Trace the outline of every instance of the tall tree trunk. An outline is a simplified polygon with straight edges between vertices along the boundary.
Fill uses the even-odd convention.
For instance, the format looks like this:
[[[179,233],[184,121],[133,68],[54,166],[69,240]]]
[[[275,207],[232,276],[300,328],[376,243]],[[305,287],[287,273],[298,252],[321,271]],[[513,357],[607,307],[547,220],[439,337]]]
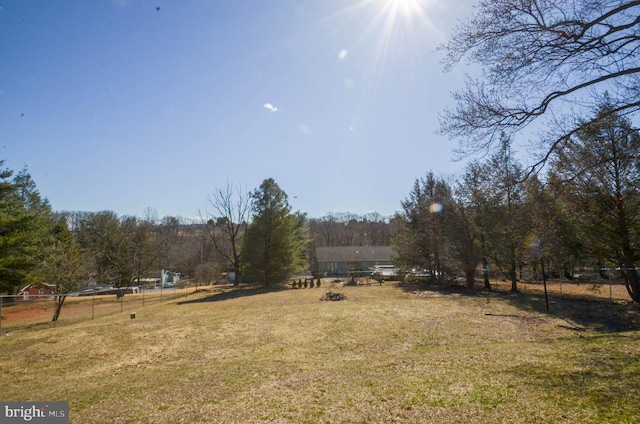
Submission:
[[[640,303],[640,277],[637,271],[634,267],[630,267],[624,272],[624,276],[626,288],[630,296],[634,302]]]
[[[483,256],[482,259],[483,275],[484,285],[485,289],[490,290],[491,290],[491,287],[489,279],[488,270],[488,262],[485,256]]]
[[[486,250],[486,244],[485,240],[484,231],[481,227],[480,236],[481,240],[482,262],[484,286],[486,290],[491,290],[491,287],[489,279],[488,266],[488,262],[485,254]]]
[[[52,317],[52,322],[57,322],[58,319],[61,312],[62,307],[66,298],[66,296],[55,296],[55,302],[56,306],[54,312],[53,319]]]
[[[467,267],[465,271],[466,282],[467,284],[467,288],[472,289],[474,288],[475,282],[475,268],[471,268]]]
[[[512,258],[511,265],[509,273],[511,281],[511,291],[513,292],[517,292],[517,284],[516,263],[512,256]]]
[[[640,302],[640,278],[635,266],[635,259],[637,256],[635,250],[632,246],[625,205],[625,199],[622,193],[620,178],[617,165],[615,168],[616,174],[616,190],[615,195],[618,230],[621,240],[623,260],[623,273],[626,287],[629,294],[634,302]]]

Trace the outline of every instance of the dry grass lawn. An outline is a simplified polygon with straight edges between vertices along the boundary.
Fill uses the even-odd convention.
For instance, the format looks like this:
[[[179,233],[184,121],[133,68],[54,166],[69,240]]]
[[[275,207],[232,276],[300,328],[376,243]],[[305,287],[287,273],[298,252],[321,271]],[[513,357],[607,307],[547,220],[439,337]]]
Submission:
[[[547,312],[538,294],[468,293],[459,290],[421,291],[392,284],[331,289],[326,287],[310,289],[273,291],[243,289],[221,293],[207,291],[136,310],[137,319],[129,319],[130,310],[91,320],[14,331],[0,339],[0,398],[4,401],[69,401],[71,423],[245,423],[266,422],[289,423],[516,423],[631,423],[640,421],[640,323],[638,306],[602,299],[552,298],[551,311]],[[328,289],[343,292],[348,299],[340,302],[320,301]]]

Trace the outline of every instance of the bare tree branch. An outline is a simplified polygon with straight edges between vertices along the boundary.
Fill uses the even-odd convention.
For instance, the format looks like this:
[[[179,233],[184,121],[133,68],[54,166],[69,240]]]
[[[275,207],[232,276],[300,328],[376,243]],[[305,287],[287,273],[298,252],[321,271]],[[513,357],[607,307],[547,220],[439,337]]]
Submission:
[[[577,121],[595,109],[598,99],[607,91],[614,103],[627,114],[639,112],[638,94],[640,86],[640,1],[618,0],[482,0],[475,15],[458,28],[449,43],[442,47],[447,54],[443,64],[449,70],[464,58],[483,67],[480,79],[468,77],[465,89],[452,94],[457,106],[444,110],[440,118],[440,132],[460,141],[459,154],[466,155],[488,150],[495,142],[499,133],[515,134],[535,121],[545,125],[546,119],[565,110],[567,105],[572,105],[576,118],[564,123],[564,131],[548,147],[548,153],[562,146],[562,141],[575,132]]]
[[[214,192],[208,199],[208,207],[204,215],[200,216],[202,224],[213,243],[215,249],[224,259],[226,263],[219,267],[219,271],[227,271],[229,266],[233,269],[238,279],[241,267],[241,249],[246,229],[251,215],[252,205],[252,200],[248,191],[228,182],[225,186],[215,188]]]

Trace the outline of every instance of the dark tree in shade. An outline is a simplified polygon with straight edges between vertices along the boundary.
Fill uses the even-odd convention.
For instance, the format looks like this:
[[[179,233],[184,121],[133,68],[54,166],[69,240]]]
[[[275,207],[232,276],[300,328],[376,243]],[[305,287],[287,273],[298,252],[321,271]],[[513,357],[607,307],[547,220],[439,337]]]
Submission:
[[[640,135],[633,127],[630,121],[611,112],[612,106],[607,103],[601,107],[595,117],[584,124],[580,130],[554,162],[550,180],[557,193],[565,215],[570,215],[573,230],[592,252],[620,269],[630,295],[634,301],[640,302],[640,279],[636,268],[640,257]]]

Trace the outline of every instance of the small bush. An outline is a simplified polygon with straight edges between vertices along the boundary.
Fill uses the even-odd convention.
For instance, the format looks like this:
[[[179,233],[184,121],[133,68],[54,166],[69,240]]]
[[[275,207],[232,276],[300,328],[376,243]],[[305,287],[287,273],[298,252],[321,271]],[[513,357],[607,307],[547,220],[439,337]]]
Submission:
[[[303,284],[304,288],[307,288],[308,284],[306,280],[305,280]]]
[[[316,287],[318,287],[318,289],[321,285],[321,280],[318,276],[316,283]]]
[[[310,279],[309,282],[310,288],[313,288],[314,287],[314,283],[312,279]]]

